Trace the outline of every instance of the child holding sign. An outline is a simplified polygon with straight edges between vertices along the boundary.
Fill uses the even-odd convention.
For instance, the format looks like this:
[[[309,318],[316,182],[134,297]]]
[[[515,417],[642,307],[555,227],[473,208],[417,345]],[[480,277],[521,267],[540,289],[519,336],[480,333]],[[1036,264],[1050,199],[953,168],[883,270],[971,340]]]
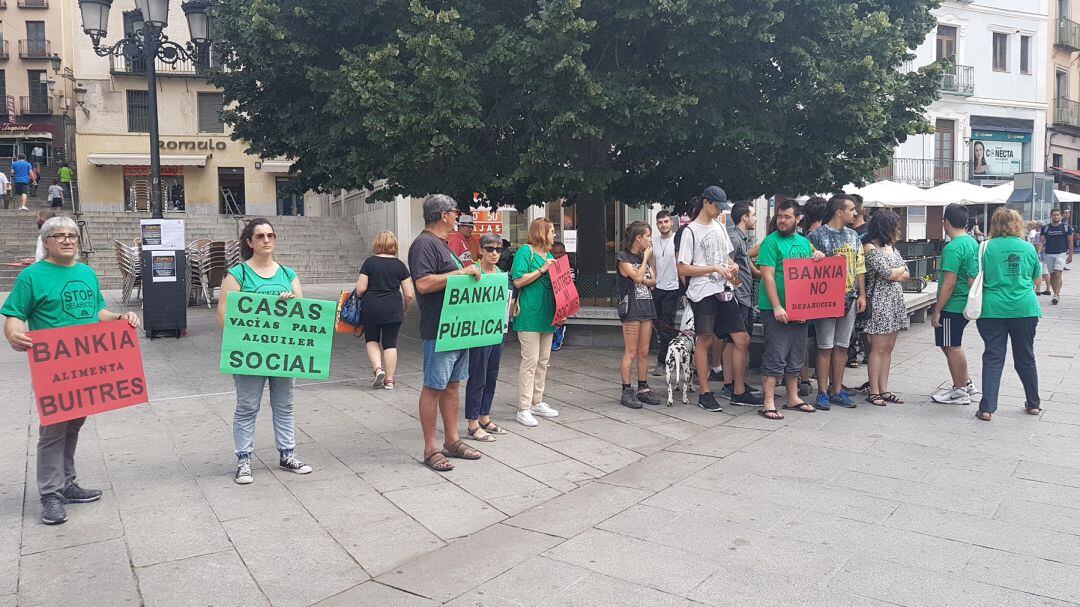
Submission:
[[[47,255],[21,272],[0,312],[5,316],[4,335],[15,351],[26,351],[35,345],[26,331],[91,324],[103,321],[126,320],[135,328],[142,323],[134,312],[118,313],[107,311],[96,273],[88,266],[77,262],[78,240],[78,226],[70,217],[55,217],[44,222],[39,233]],[[85,417],[40,427],[37,448],[37,481],[42,503],[42,522],[50,525],[64,523],[67,519],[64,504],[69,503],[86,503],[98,500],[103,492],[82,488],[77,484],[74,458],[79,432],[85,421]]]
[[[254,450],[255,427],[265,384],[269,383],[269,387],[276,446],[279,452],[279,468],[299,474],[309,474],[313,469],[305,464],[294,454],[295,442],[295,425],[293,409],[293,378],[233,374],[237,397],[233,428],[237,469],[234,479],[237,484],[250,484],[253,480],[250,458]],[[243,292],[276,295],[282,300],[303,297],[301,286],[295,271],[274,261],[273,256],[276,246],[276,234],[270,222],[261,217],[250,221],[243,230],[240,243],[242,263],[232,268],[222,282],[217,313],[219,324],[224,328],[228,295],[232,292]]]

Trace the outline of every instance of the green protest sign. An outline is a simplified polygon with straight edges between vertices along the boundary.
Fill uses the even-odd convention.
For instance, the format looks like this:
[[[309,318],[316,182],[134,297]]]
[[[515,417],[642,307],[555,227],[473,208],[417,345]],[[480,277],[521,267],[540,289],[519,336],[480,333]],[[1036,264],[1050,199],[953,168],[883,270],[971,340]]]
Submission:
[[[483,274],[479,282],[472,276],[448,276],[437,334],[435,351],[441,352],[493,345],[501,342],[505,333],[509,295],[508,278],[505,273]]]
[[[329,375],[336,311],[336,302],[307,299],[282,300],[277,296],[243,292],[232,292],[227,295],[225,323],[220,362],[221,373],[313,379],[327,379]]]

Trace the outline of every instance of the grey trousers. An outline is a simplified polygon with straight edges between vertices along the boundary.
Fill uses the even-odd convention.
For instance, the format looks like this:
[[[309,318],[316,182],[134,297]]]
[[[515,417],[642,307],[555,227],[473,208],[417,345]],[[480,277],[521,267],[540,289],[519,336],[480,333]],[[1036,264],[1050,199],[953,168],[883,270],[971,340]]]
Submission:
[[[86,418],[81,418],[46,426],[39,426],[39,438],[37,446],[37,478],[39,493],[42,497],[53,494],[60,495],[76,478],[74,458],[80,430],[85,422]]]

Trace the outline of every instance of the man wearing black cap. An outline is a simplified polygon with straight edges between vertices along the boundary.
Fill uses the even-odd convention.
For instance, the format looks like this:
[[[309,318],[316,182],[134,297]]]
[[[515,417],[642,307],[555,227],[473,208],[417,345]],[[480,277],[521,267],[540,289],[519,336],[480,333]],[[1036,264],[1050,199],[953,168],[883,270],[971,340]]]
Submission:
[[[696,338],[695,361],[700,391],[698,406],[710,412],[722,411],[708,385],[708,352],[720,335],[728,335],[736,350],[733,362],[735,367],[733,402],[751,398],[745,387],[740,369],[745,370],[745,358],[750,340],[743,313],[736,299],[732,282],[738,275],[738,267],[730,255],[734,250],[726,229],[716,221],[724,209],[730,206],[725,192],[719,186],[710,186],[703,193],[700,200],[701,207],[694,221],[687,225],[681,236],[677,268],[679,276],[688,278],[686,295],[694,313]]]

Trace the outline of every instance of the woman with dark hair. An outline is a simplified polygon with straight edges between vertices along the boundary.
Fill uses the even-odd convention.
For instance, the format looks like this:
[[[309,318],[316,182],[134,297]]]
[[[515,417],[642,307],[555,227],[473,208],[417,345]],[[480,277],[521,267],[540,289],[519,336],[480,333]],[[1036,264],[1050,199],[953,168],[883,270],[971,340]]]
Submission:
[[[295,442],[295,425],[293,409],[293,378],[240,375],[233,375],[237,399],[233,427],[235,450],[238,461],[234,479],[237,484],[250,484],[253,480],[251,464],[257,415],[261,404],[264,387],[268,382],[276,445],[279,452],[279,467],[283,470],[300,474],[309,474],[313,470],[294,454]],[[224,327],[228,294],[236,291],[278,296],[282,300],[304,297],[295,271],[276,262],[273,257],[277,235],[269,221],[263,218],[255,218],[246,225],[241,235],[240,249],[243,262],[231,268],[222,282],[217,313],[219,325]]]
[[[802,235],[807,236],[819,227],[825,221],[827,213],[828,202],[825,198],[818,196],[814,196],[809,198],[803,207],[801,217],[798,226],[799,230]]]
[[[1037,364],[1034,349],[1034,337],[1042,309],[1034,290],[1034,283],[1041,275],[1040,260],[1034,246],[1024,240],[1023,220],[1016,210],[1000,207],[994,212],[989,225],[989,240],[981,254],[980,266],[984,274],[981,315],[977,321],[977,328],[984,342],[982,365],[982,396],[977,417],[988,422],[997,409],[1001,378],[1008,346],[1011,341],[1014,367],[1025,392],[1025,412],[1036,416],[1042,412],[1039,392]]]
[[[981,141],[975,141],[973,145],[973,155],[974,159],[973,164],[973,174],[978,175],[987,175],[987,167],[985,155],[985,144]]]
[[[867,298],[869,311],[864,330],[870,342],[870,351],[868,360],[869,394],[865,401],[878,406],[885,406],[889,403],[903,404],[903,400],[887,390],[892,354],[899,330],[908,328],[909,320],[903,295],[902,283],[909,278],[908,268],[902,257],[892,245],[901,238],[900,217],[893,211],[881,210],[869,219],[864,247],[867,268],[866,279]]]
[[[617,269],[615,279],[617,304],[624,340],[624,352],[621,362],[622,395],[619,404],[634,409],[640,409],[642,404],[659,405],[661,400],[647,384],[649,355],[652,333],[652,321],[657,318],[651,290],[657,283],[650,270],[650,260],[652,256],[651,228],[647,223],[636,221],[626,227],[623,250],[617,254]],[[638,383],[635,389],[631,383],[631,372],[636,358]]]
[[[536,416],[549,418],[558,417],[558,411],[549,406],[543,399],[554,331],[555,298],[551,281],[548,271],[554,260],[551,249],[555,239],[555,229],[552,221],[541,217],[532,221],[529,231],[529,243],[520,247],[515,255],[512,270],[514,285],[518,290],[518,313],[513,323],[520,343],[521,361],[518,380],[518,409],[516,420],[527,428],[539,425]]]
[[[491,420],[490,413],[497,385],[500,368],[502,342],[493,345],[471,348],[469,352],[469,376],[466,388],[466,402],[467,438],[482,442],[491,442],[497,439],[495,435],[508,433]],[[501,237],[492,233],[485,233],[479,240],[480,255],[477,266],[482,274],[493,274],[501,271],[498,265],[504,246]],[[509,290],[513,291],[513,284],[507,276]]]

